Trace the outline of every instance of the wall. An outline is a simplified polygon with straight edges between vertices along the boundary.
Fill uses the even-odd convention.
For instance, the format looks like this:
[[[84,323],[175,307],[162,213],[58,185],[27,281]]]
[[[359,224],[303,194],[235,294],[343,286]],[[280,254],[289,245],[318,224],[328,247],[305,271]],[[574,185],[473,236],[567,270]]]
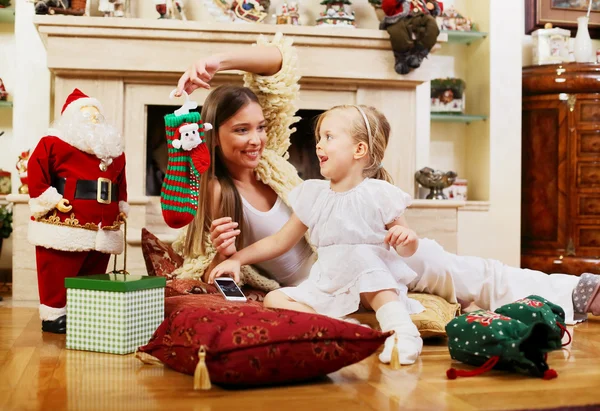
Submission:
[[[459,213],[459,254],[496,258],[507,264],[520,266],[520,192],[521,170],[520,166],[521,150],[521,67],[524,18],[524,11],[521,0],[489,0],[489,50],[482,50],[482,55],[475,59],[473,71],[480,67],[480,74],[489,71],[488,99],[486,95],[478,104],[485,111],[489,105],[489,140],[478,139],[479,127],[485,127],[483,122],[474,127],[469,126],[467,157],[470,167],[480,167],[478,172],[489,181],[489,212],[463,211]],[[477,13],[486,13],[482,9]]]

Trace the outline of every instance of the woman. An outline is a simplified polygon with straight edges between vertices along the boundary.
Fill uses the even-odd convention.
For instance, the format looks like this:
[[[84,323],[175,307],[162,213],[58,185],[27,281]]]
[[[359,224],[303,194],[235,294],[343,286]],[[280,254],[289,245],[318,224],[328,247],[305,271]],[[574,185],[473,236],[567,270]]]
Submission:
[[[277,232],[289,218],[291,212],[287,198],[289,191],[301,182],[295,169],[286,160],[291,125],[296,119],[294,102],[299,94],[298,77],[295,65],[296,56],[289,40],[277,35],[271,44],[261,37],[257,46],[239,52],[214,56],[195,62],[180,78],[177,90],[191,93],[199,87],[208,89],[210,81],[217,71],[236,69],[246,71],[244,78],[247,87],[220,87],[210,94],[203,106],[203,119],[215,126],[206,136],[206,142],[211,151],[213,162],[212,170],[203,176],[200,188],[201,203],[194,222],[173,246],[185,256],[185,264],[174,273],[182,277],[198,277],[208,274],[217,265],[239,249]],[[549,275],[539,272],[509,267],[497,261],[473,257],[461,257],[447,252],[433,240],[422,239],[416,254],[404,260],[419,276],[408,286],[411,291],[436,294],[451,302],[459,300],[491,310],[531,294],[538,294],[559,305],[565,310],[567,322],[585,318],[585,313],[592,310],[600,311],[600,300],[597,296],[600,285],[600,276],[585,274],[581,277],[559,274]],[[306,237],[286,254],[255,267],[245,266],[242,270],[242,283],[268,291],[284,286],[295,285],[307,277],[315,257]]]

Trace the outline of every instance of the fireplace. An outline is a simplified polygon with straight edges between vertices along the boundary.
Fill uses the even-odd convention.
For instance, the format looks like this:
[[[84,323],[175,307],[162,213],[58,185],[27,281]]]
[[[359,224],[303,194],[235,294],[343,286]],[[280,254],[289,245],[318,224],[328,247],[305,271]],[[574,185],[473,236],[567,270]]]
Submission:
[[[416,121],[429,121],[429,89],[416,87],[430,79],[434,71],[428,59],[420,69],[402,77],[394,72],[394,59],[387,32],[378,30],[346,30],[303,27],[259,25],[207,24],[190,21],[157,21],[130,19],[108,19],[91,17],[35,16],[35,22],[47,50],[48,66],[52,74],[53,110],[56,118],[68,94],[77,87],[104,103],[107,118],[121,127],[126,141],[128,195],[131,208],[128,220],[127,245],[127,270],[133,273],[146,273],[140,245],[141,228],[145,227],[165,241],[172,241],[178,232],[167,227],[163,220],[155,183],[148,192],[148,159],[161,149],[153,144],[164,138],[163,113],[180,103],[168,98],[180,75],[192,60],[227,49],[233,51],[255,42],[259,32],[271,36],[277,31],[293,37],[298,56],[301,89],[297,105],[303,121],[295,126],[298,130],[292,139],[291,160],[298,168],[303,178],[320,178],[314,153],[313,120],[318,113],[338,104],[362,104],[373,105],[382,111],[390,121],[392,131],[384,164],[397,185],[408,193],[413,194],[419,132]],[[12,195],[9,200],[14,202],[13,269],[16,273],[13,285],[13,297],[17,300],[37,300],[34,248],[26,241],[29,216],[27,195]],[[412,227],[421,235],[436,239],[450,251],[456,251],[458,202],[435,203],[417,200],[407,214]],[[212,87],[222,84],[243,84],[239,73],[221,73],[213,79]],[[208,94],[208,90],[199,89],[192,96],[201,106]]]

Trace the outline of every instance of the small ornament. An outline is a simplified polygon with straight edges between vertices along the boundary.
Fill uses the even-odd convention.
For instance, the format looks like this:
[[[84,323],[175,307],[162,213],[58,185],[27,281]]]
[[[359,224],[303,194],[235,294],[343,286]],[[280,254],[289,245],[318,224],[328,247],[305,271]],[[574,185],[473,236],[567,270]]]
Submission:
[[[299,23],[299,19],[298,2],[292,2],[288,5],[285,1],[281,6],[279,12],[276,16],[276,24],[296,25],[300,25]]]
[[[7,100],[9,95],[5,88],[4,84],[1,78],[0,79],[0,100],[5,101]]]
[[[233,11],[236,17],[244,21],[252,23],[259,23],[264,21],[267,16],[267,12],[263,6],[259,1],[255,0],[234,0],[233,5]]]
[[[154,0],[155,4],[155,8],[160,15],[159,19],[174,19],[187,20],[187,17],[185,13],[185,7],[184,0]]]
[[[6,195],[11,193],[11,173],[7,171],[0,169],[0,194]]]
[[[466,105],[464,91],[466,87],[466,84],[464,80],[457,78],[447,78],[443,79],[435,79],[431,80],[431,112],[438,113],[464,113]]]
[[[456,9],[452,6],[445,11],[436,17],[436,21],[438,26],[440,30],[457,31],[470,31],[474,30],[474,26],[469,18],[465,17],[456,11]]]
[[[21,153],[18,160],[16,164],[16,168],[19,174],[20,180],[22,185],[19,187],[18,192],[21,194],[29,194],[28,184],[27,171],[27,166],[30,154],[30,149]]]
[[[130,6],[130,0],[100,0],[98,10],[103,13],[104,17],[124,17],[129,14]]]
[[[326,7],[325,11],[320,13],[320,15],[316,20],[316,25],[320,27],[333,27],[356,28],[355,15],[350,7],[352,3],[348,0],[324,0],[319,4],[327,6]]]

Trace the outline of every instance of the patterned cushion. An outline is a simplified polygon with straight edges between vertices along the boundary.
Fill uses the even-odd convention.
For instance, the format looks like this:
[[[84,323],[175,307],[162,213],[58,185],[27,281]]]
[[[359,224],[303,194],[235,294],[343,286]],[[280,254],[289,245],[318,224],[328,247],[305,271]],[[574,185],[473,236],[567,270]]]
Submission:
[[[425,307],[425,311],[420,313],[411,315],[412,320],[418,328],[422,338],[442,337],[446,336],[446,332],[445,327],[456,315],[460,314],[460,303],[453,304],[438,296],[434,295],[418,293],[409,293],[409,297],[418,301]]]
[[[198,351],[202,345],[207,350],[206,365],[213,383],[231,386],[257,386],[271,384],[281,384],[308,380],[328,374],[368,357],[380,347],[388,335],[365,327],[319,315],[283,310],[265,309],[258,302],[238,303],[229,302],[216,295],[201,296],[204,305],[183,307],[175,311],[160,325],[147,345],[140,347],[140,351],[156,358],[168,366],[180,372],[193,375],[198,361]]]
[[[183,258],[173,250],[171,246],[162,242],[154,235],[144,228],[142,228],[142,232],[141,247],[148,275],[153,276],[162,276],[168,279],[172,279],[172,272],[183,264]]]
[[[180,279],[173,276],[172,272],[183,264],[183,258],[173,250],[171,246],[163,242],[145,228],[142,228],[142,251],[148,274],[151,276],[162,276],[167,278],[167,282],[165,290],[165,297],[170,297],[191,294],[219,294],[217,288],[202,281],[189,278]],[[242,290],[248,299],[258,301],[264,301],[265,292],[248,287],[243,287]]]

